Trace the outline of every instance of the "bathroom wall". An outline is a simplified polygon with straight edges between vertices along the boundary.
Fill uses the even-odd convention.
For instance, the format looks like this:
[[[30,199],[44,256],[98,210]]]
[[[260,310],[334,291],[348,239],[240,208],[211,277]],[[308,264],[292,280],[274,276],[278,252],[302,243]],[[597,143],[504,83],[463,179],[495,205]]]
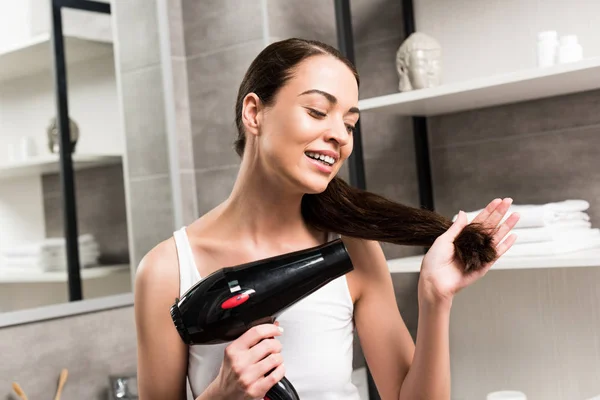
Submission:
[[[138,265],[142,257],[157,244],[171,236],[174,226],[174,204],[169,157],[169,143],[167,135],[167,109],[165,105],[165,92],[163,81],[164,70],[161,64],[161,49],[159,44],[158,9],[155,2],[137,1],[113,2],[112,6],[114,30],[116,35],[115,44],[117,79],[119,87],[126,152],[125,183],[129,214],[129,227],[131,260],[134,266]]]

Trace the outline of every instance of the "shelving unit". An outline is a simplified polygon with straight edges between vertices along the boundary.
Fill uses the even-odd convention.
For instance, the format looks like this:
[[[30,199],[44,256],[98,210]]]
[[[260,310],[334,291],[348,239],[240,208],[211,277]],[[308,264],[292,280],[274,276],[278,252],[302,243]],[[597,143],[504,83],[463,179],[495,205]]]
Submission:
[[[62,271],[40,272],[35,271],[9,272],[0,270],[0,284],[13,283],[54,283],[59,282],[66,283],[68,280],[67,271]],[[107,277],[107,276],[119,273],[130,274],[130,266],[127,264],[118,264],[120,265],[108,266],[103,266],[84,268],[81,271],[81,277],[82,281],[90,280]]]
[[[33,38],[29,41],[18,46],[0,51],[0,82],[12,80],[17,78],[39,73],[47,70],[50,74],[52,70],[52,61],[51,57],[52,51],[50,34],[44,34]],[[64,35],[64,41],[67,66],[82,61],[105,56],[112,53],[113,49],[112,43],[108,42],[74,36]]]
[[[506,255],[500,258],[492,267],[493,270],[510,270],[550,268],[566,268],[589,267],[600,267],[600,247],[588,250],[569,253],[553,256],[547,256],[513,257]],[[415,273],[419,272],[423,256],[416,256],[393,259],[388,260],[388,266],[391,273]]]
[[[525,101],[586,91],[600,88],[600,57],[596,57],[569,64],[562,64],[544,68],[536,68],[500,75],[447,84],[436,87],[386,95],[359,101],[359,107],[360,111],[373,110],[385,110],[399,115],[410,116],[431,116]]]
[[[52,173],[57,173],[60,171],[59,158],[59,154],[48,154],[24,161],[7,164],[0,164],[0,180],[18,177],[27,176],[40,175]],[[73,154],[73,162],[74,170],[78,170],[100,166],[107,166],[121,163],[122,159],[121,155],[111,154],[100,155],[90,154]]]
[[[575,93],[600,88],[600,58],[589,58],[576,63],[519,71],[512,73],[443,85],[437,87],[376,97],[359,101],[359,110],[384,111],[400,115],[425,117],[486,107]],[[578,267],[600,267],[600,249],[567,253],[555,256],[533,257],[512,257],[505,255],[493,266],[495,270],[543,268]],[[423,256],[410,257],[388,260],[390,273],[410,273],[419,272]]]
[[[392,94],[360,100],[358,106],[362,113],[369,112],[412,117],[413,136],[420,207],[435,210],[430,158],[431,154],[428,142],[428,117],[565,95],[600,89],[600,57],[585,59],[579,62],[552,66],[547,68],[535,68],[458,82],[443,84],[439,87]],[[511,270],[600,267],[600,247],[587,250],[549,256],[523,257],[505,255],[495,263],[492,270]],[[349,0],[335,0],[335,11],[338,48],[355,65],[352,29],[352,17]],[[364,189],[364,163],[362,153],[360,121],[354,139],[353,157],[348,160],[351,185]],[[387,260],[390,273],[419,273],[423,255]],[[405,39],[417,30],[413,0],[402,0],[403,29]],[[367,369],[369,400],[380,399],[368,368]],[[421,13],[426,6],[421,4]]]

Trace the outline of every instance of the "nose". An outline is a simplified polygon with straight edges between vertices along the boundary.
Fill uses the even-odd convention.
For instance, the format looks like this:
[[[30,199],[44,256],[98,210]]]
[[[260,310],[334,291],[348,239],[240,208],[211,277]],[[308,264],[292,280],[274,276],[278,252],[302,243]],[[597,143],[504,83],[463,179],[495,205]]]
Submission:
[[[344,121],[338,122],[336,121],[331,128],[327,131],[326,136],[326,141],[333,141],[337,142],[341,147],[349,143],[352,138]]]

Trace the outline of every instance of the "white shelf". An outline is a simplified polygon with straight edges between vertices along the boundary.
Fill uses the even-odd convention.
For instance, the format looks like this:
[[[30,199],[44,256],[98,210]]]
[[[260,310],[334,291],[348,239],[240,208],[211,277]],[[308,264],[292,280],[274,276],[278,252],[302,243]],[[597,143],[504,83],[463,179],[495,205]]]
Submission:
[[[503,256],[492,266],[492,270],[536,269],[545,268],[586,267],[600,267],[600,247],[588,250],[552,256],[516,257]],[[388,260],[388,266],[391,273],[410,273],[419,272],[423,255],[408,257]]]
[[[431,116],[498,105],[537,99],[591,90],[600,88],[600,57],[585,59],[576,63],[556,65],[551,67],[530,69],[507,74],[442,85],[437,87],[392,94],[358,101],[361,111],[374,109],[387,110],[399,115],[416,116]]]
[[[67,271],[37,272],[28,271],[22,272],[10,272],[2,271],[0,266],[0,283],[45,283],[68,282]],[[82,280],[89,280],[107,277],[107,276],[118,273],[124,273],[130,271],[130,266],[127,264],[121,264],[122,265],[92,267],[88,268],[82,268],[80,271],[80,276]]]
[[[12,48],[0,50],[0,82],[14,79],[46,71],[51,72],[53,67],[52,48],[51,39],[49,34],[44,34],[34,37],[29,41],[18,46]],[[75,36],[64,35],[64,44],[66,61],[67,65],[99,57],[105,56],[113,52],[113,45],[109,42],[88,39]]]
[[[8,164],[0,164],[0,180],[24,176],[31,176],[60,172],[59,154],[49,154],[30,159],[25,161]],[[108,154],[104,155],[86,154],[76,154],[72,154],[73,166],[75,170],[90,168],[98,166],[111,165],[117,164],[122,162],[122,157],[119,155]]]

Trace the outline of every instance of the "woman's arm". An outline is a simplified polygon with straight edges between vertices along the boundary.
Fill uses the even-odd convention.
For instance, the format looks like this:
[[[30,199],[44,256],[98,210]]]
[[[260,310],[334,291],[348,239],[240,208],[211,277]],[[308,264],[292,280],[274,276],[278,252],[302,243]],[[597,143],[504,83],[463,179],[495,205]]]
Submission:
[[[355,268],[350,274],[354,274],[352,281],[359,283],[355,304],[354,315],[355,323],[362,350],[382,400],[396,400],[400,398],[401,389],[411,367],[415,353],[415,345],[399,312],[393,286],[386,259],[378,242],[344,237],[343,240],[348,250]],[[416,395],[411,400],[419,399]]]
[[[344,238],[353,261],[361,286],[358,298],[355,305],[355,321],[363,352],[382,400],[423,400],[450,399],[449,328],[450,303],[420,301],[417,340],[415,346],[398,309],[392,282],[386,260],[380,245],[376,242]]]
[[[512,199],[495,199],[472,221],[494,230],[492,244],[497,250],[497,258],[479,270],[467,273],[455,256],[453,243],[455,238],[468,223],[465,214],[461,212],[453,225],[433,243],[422,263],[418,287],[419,311],[418,331],[415,347],[398,310],[391,278],[383,251],[377,242],[357,239],[344,238],[355,269],[356,278],[360,285],[355,306],[355,320],[363,351],[382,399],[387,400],[449,399],[451,394],[451,382],[449,352],[449,334],[450,312],[453,296],[465,287],[483,277],[499,257],[503,255],[515,242],[517,236],[511,235],[507,236],[518,221],[519,215],[515,212],[503,223],[498,225],[509,209]]]
[[[450,399],[451,391],[451,385],[449,337],[449,330],[451,301],[423,300],[419,298],[419,315],[416,340],[417,344],[412,365],[401,387],[400,399]],[[424,292],[420,280],[419,291]]]
[[[134,303],[137,336],[138,378],[138,388],[141,399],[148,400],[171,399],[186,400],[187,348],[174,327],[170,314],[170,308],[175,300],[179,295],[179,277],[176,253],[172,240],[161,243],[147,254],[140,263],[136,273]]]

